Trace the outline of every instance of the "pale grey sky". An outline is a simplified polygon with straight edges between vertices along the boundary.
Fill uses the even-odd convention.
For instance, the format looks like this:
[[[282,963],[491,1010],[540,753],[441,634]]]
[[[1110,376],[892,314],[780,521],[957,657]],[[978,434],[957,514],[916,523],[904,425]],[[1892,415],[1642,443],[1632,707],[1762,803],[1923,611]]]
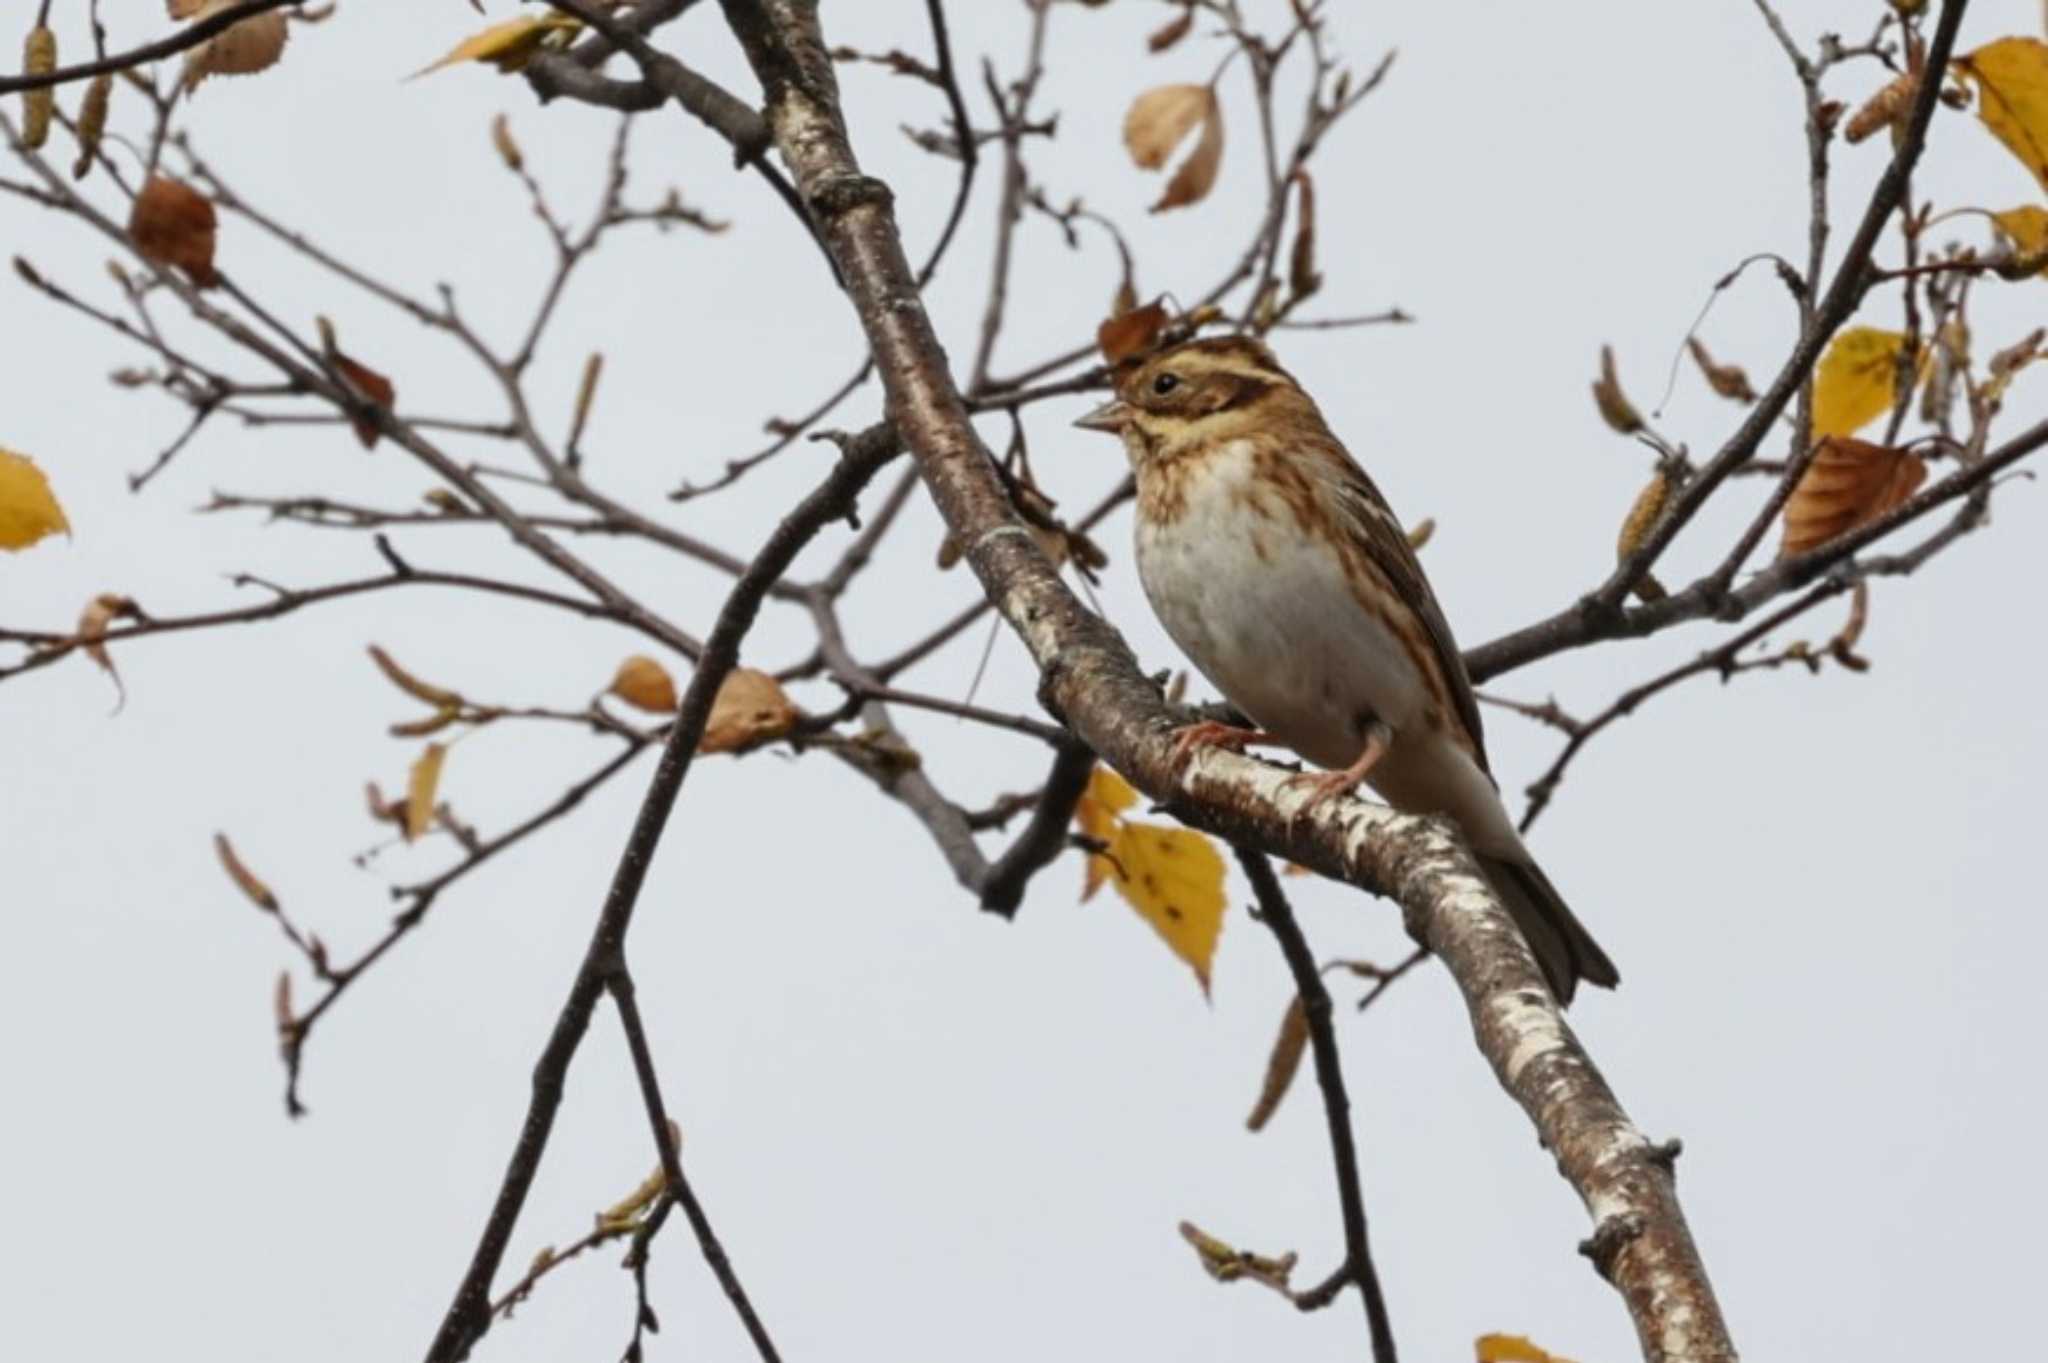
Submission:
[[[363,779],[397,785],[415,746],[383,732],[411,711],[362,656],[374,640],[432,679],[495,699],[579,705],[640,642],[619,631],[429,593],[374,596],[256,628],[149,641],[121,653],[127,708],[83,658],[0,685],[0,1027],[2,1352],[92,1359],[197,1347],[216,1359],[384,1360],[422,1353],[472,1245],[649,763],[457,893],[322,1024],[308,1054],[306,1121],[283,1118],[268,995],[288,949],[222,877],[208,840],[224,828],[302,920],[344,953],[381,931],[387,880],[431,873],[446,850],[390,851],[364,871]],[[632,939],[644,1007],[695,1180],[786,1358],[1332,1357],[1364,1351],[1354,1304],[1304,1319],[1258,1288],[1209,1283],[1173,1231],[1180,1218],[1323,1273],[1341,1249],[1323,1120],[1306,1086],[1257,1137],[1242,1130],[1289,983],[1268,937],[1236,909],[1224,929],[1212,1002],[1112,896],[1077,907],[1078,863],[1042,875],[1014,925],[975,912],[913,821],[828,761],[763,754],[694,771]],[[2040,765],[2048,754],[2028,585],[2041,580],[2041,490],[2010,483],[1989,531],[1873,597],[1866,675],[1789,670],[1677,690],[1590,747],[1534,835],[1543,862],[1623,968],[1621,991],[1586,994],[1571,1019],[1644,1129],[1685,1139],[1679,1187],[1738,1341],[1751,1357],[1910,1360],[2005,1353],[2027,1329],[2048,1181],[2017,1146],[2040,1122]],[[1399,47],[1387,85],[1332,137],[1319,164],[1327,311],[1412,310],[1417,326],[1284,337],[1282,350],[1405,517],[1440,522],[1423,560],[1467,645],[1558,608],[1602,575],[1645,457],[1601,425],[1585,390],[1603,341],[1646,408],[1714,279],[1754,250],[1802,251],[1805,193],[1797,84],[1748,5],[1340,6],[1340,41],[1361,67]],[[201,91],[189,126],[217,168],[255,201],[417,291],[446,278],[491,335],[514,334],[548,249],[485,135],[500,109],[566,208],[593,198],[609,116],[532,105],[522,85],[474,68],[398,83],[477,24],[465,7],[357,4],[296,37],[284,68]],[[738,226],[617,242],[593,264],[538,364],[544,411],[562,424],[587,350],[610,361],[588,448],[603,486],[645,500],[752,448],[763,416],[797,412],[851,370],[856,325],[782,210],[702,131],[672,112],[643,121],[634,175]],[[160,615],[236,602],[235,570],[304,585],[377,570],[366,540],[187,513],[217,488],[408,502],[431,484],[397,449],[365,456],[343,432],[212,432],[140,498],[125,490],[182,414],[103,380],[141,355],[9,280],[0,339],[0,442],[43,461],[76,535],[0,562],[0,621],[63,628],[96,591],[128,591]],[[1485,1330],[1520,1332],[1585,1363],[1633,1356],[1625,1311],[1574,1251],[1586,1217],[1474,1050],[1454,989],[1430,968],[1343,1030],[1375,1247],[1406,1357],[1455,1360]],[[1063,113],[1034,170],[1128,226],[1146,291],[1200,292],[1251,228],[1259,174],[1241,88],[1213,200],[1157,219],[1117,140],[1123,105],[1145,84],[1206,77],[1213,47],[1144,56],[1160,5],[1059,11],[1044,102]],[[601,1012],[508,1264],[574,1238],[651,1163],[618,1028]],[[327,312],[417,410],[490,413],[491,393],[452,346],[294,263],[230,217],[221,259],[291,319]],[[1062,349],[1093,326],[1116,279],[1111,258],[1028,222],[999,371]],[[445,792],[487,830],[517,819],[598,759],[586,738],[501,726],[454,750]],[[632,1289],[609,1251],[562,1270],[478,1358],[604,1357],[625,1343]],[[866,68],[845,73],[858,150],[896,188],[918,254],[951,191],[896,129],[941,120],[929,91]],[[878,656],[974,591],[931,570],[938,519],[921,503],[849,606],[857,644]],[[678,1221],[657,1245],[653,1359],[748,1357],[746,1342]],[[1528,667],[1495,687],[1583,711],[1718,637],[1702,627]],[[1948,206],[2038,203],[2039,186],[1967,116],[1942,115],[1915,191]],[[964,801],[1036,783],[1034,746],[903,712],[937,782]],[[1792,334],[1784,291],[1757,271],[1723,297],[1701,335],[1762,380]],[[1392,959],[1406,947],[1392,907],[1326,886],[1292,883],[1319,953]],[[66,285],[103,298],[105,245],[11,197],[0,201],[5,244]],[[823,458],[807,448],[677,522],[742,552]],[[992,170],[931,304],[957,361],[970,354],[991,236]],[[1071,507],[1117,476],[1115,449],[1064,426],[1080,402],[1033,419],[1034,465]],[[690,626],[706,626],[722,584],[626,546],[592,551]],[[1178,664],[1134,583],[1118,518],[1102,603],[1154,668]],[[488,531],[399,536],[416,563],[541,577]],[[923,51],[921,5],[826,5],[833,40]],[[1014,71],[1025,27],[1020,4],[954,4],[958,50]],[[2048,290],[1987,285],[1972,311],[1987,351],[2038,324]],[[1662,426],[1710,450],[1739,417],[1685,370]],[[1514,792],[1549,762],[1556,735],[1490,713],[1495,768]],[[742,85],[731,43],[707,8],[669,37],[704,68]],[[1886,156],[1883,140],[1837,151],[1837,223],[1849,223]],[[2040,28],[2037,4],[1979,0],[1962,45]],[[1028,711],[1034,677],[1004,638],[979,699]],[[1800,35],[1871,24],[1877,0],[1788,6]],[[976,633],[915,676],[928,691],[963,695],[983,641]],[[771,610],[747,660],[777,666],[808,645],[802,620]],[[1740,518],[1726,510],[1681,541],[1669,579],[1713,559]],[[2008,430],[2048,407],[2024,374]]]

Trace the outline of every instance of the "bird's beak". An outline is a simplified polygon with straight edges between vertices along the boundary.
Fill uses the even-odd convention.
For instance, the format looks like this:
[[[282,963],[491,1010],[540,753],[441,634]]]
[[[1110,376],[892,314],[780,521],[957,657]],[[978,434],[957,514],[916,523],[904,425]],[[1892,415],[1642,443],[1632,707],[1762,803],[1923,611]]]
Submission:
[[[1121,400],[1113,398],[1089,412],[1073,423],[1078,428],[1120,435],[1131,420],[1132,412],[1128,405]]]

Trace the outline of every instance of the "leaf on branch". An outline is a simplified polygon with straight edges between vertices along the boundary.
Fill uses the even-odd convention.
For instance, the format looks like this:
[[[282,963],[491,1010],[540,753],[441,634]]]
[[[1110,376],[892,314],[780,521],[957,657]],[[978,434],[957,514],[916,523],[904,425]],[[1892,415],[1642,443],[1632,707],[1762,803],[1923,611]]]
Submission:
[[[395,389],[390,379],[336,350],[328,358],[338,372],[368,400],[388,412],[395,406]],[[382,434],[377,422],[366,415],[352,413],[350,420],[354,434],[366,450],[374,448]]]
[[[1246,1120],[1247,1129],[1256,1133],[1264,1128],[1286,1094],[1299,1068],[1309,1037],[1306,1015],[1302,1001],[1298,994],[1290,1000],[1270,1055],[1263,1085],[1254,1108]]]
[[[1316,246],[1315,197],[1313,183],[1305,167],[1294,174],[1297,191],[1297,226],[1289,257],[1289,287],[1293,300],[1298,301],[1315,294],[1321,288],[1322,278],[1315,265]]]
[[[1745,404],[1752,404],[1758,399],[1747,374],[1740,366],[1718,364],[1697,337],[1687,337],[1687,347],[1710,387],[1717,395]]]
[[[620,664],[606,691],[638,709],[652,713],[674,713],[678,707],[678,694],[671,675],[658,661],[643,655],[632,655]]]
[[[1607,424],[1619,434],[1630,435],[1643,429],[1646,423],[1625,395],[1619,383],[1612,346],[1602,345],[1600,359],[1600,375],[1591,386],[1597,409]]]
[[[431,742],[411,766],[409,774],[403,834],[405,841],[412,842],[424,834],[431,825],[438,787],[447,752],[446,745]]]
[[[1118,365],[1150,349],[1171,319],[1162,301],[1156,301],[1124,311],[1102,322],[1098,328],[1098,349],[1107,365]]]
[[[218,281],[214,266],[217,224],[215,208],[209,199],[182,182],[160,175],[151,177],[133,201],[128,228],[136,252],[157,265],[183,269],[200,289],[211,287]]]
[[[697,752],[704,754],[739,752],[785,736],[792,730],[802,714],[772,675],[744,667],[734,669],[723,681],[715,698]]]
[[[1151,207],[1154,213],[1195,203],[1207,196],[1216,181],[1223,149],[1223,121],[1220,105],[1211,86],[1196,84],[1175,84],[1156,87],[1141,94],[1127,112],[1122,133],[1133,163],[1146,170],[1159,169],[1192,129],[1201,128],[1195,145],[1171,177],[1160,200]]]
[[[1878,131],[1902,125],[1910,111],[1919,87],[1920,72],[1908,70],[1887,83],[1851,116],[1844,126],[1844,139],[1851,144],[1859,143]]]
[[[188,94],[210,75],[241,75],[258,73],[276,64],[289,37],[289,16],[281,9],[258,14],[239,21],[192,49],[186,57],[182,84]],[[204,19],[239,4],[242,0],[172,0],[173,18]]]
[[[493,25],[465,39],[442,58],[408,77],[413,79],[453,65],[471,61],[487,63],[506,73],[519,72],[544,50],[565,48],[582,26],[578,19],[552,11],[524,16]]]
[[[1908,340],[1903,334],[1870,327],[1856,327],[1843,330],[1832,341],[1816,366],[1813,423],[1815,437],[1848,436],[1893,407],[1900,355]]]
[[[216,833],[214,839],[216,853],[223,867],[239,890],[260,910],[274,914],[280,911],[278,900],[269,887],[251,872],[239,857],[224,833]]]
[[[1191,3],[1176,17],[1149,35],[1147,42],[1148,50],[1155,54],[1168,50],[1180,42],[1190,31],[1194,18],[1194,8]]]
[[[69,534],[71,528],[41,469],[28,457],[0,448],[0,549],[15,551],[31,546],[50,534],[60,531]]]
[[[1910,497],[1926,477],[1925,462],[1909,452],[1841,436],[1824,437],[1785,506],[1780,558],[1804,553],[1890,511]]]
[[[382,648],[373,644],[366,649],[373,661],[388,680],[407,694],[437,709],[459,709],[464,703],[464,698],[457,692],[428,683],[405,669]]]
[[[2011,246],[2014,260],[1998,270],[2005,278],[2034,277],[2048,279],[2048,209],[2035,205],[2024,205],[1990,215],[1999,231]]]
[[[1475,1363],[1571,1363],[1568,1359],[1548,1353],[1523,1336],[1490,1333],[1479,1337],[1475,1342]]]
[[[1226,905],[1223,856],[1208,838],[1191,830],[1129,821],[1121,816],[1136,802],[1137,794],[1118,774],[1099,764],[1076,808],[1075,820],[1084,836],[1106,845],[1106,851],[1090,854],[1081,897],[1084,903],[1106,880],[1194,972],[1206,996],[1210,986],[1210,971]]]
[[[55,111],[55,87],[45,86],[24,91],[22,143],[31,150],[39,149],[46,143]],[[23,70],[24,75],[46,75],[55,70],[58,56],[57,38],[48,26],[39,24],[32,28],[24,43]]]
[[[103,642],[108,625],[117,618],[142,619],[143,612],[132,598],[112,593],[101,593],[88,602],[80,617],[76,637],[87,656],[108,674],[116,686],[119,699],[116,712],[125,704],[125,687]]]
[[[2030,170],[2044,187],[2048,187],[2048,43],[2036,38],[2013,36],[1999,39],[1955,61],[1955,66],[1978,85],[1978,116],[1988,130]]]

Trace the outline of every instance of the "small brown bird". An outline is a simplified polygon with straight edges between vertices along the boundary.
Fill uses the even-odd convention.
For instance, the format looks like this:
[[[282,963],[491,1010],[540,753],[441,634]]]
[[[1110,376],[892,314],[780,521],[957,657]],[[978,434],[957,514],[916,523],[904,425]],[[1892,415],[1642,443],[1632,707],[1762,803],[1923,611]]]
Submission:
[[[1204,723],[1183,729],[1175,740],[1183,758],[1203,744],[1278,743],[1328,771],[1308,776],[1317,804],[1368,783],[1397,810],[1447,815],[1457,822],[1562,1002],[1570,1001],[1580,980],[1611,987],[1619,981],[1615,966],[1569,909],[1523,845],[1488,770],[1478,705],[1458,647],[1398,519],[1329,429],[1313,400],[1257,339],[1230,337],[1192,341],[1125,366],[1113,398],[1076,424],[1121,436],[1137,482],[1136,556],[1143,588],[1167,632],[1197,667],[1259,730]]]

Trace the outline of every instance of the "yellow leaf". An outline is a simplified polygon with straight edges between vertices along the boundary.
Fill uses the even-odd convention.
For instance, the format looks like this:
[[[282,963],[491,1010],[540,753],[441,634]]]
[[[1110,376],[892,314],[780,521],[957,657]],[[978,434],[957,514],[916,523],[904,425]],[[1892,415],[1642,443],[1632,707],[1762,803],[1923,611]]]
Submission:
[[[439,743],[430,743],[410,768],[405,816],[404,837],[407,842],[415,840],[427,830],[433,817],[437,790],[446,754],[446,747]]]
[[[46,477],[30,458],[0,448],[0,549],[17,550],[30,546],[58,530],[69,534],[70,526],[52,492]]]
[[[412,79],[466,61],[488,62],[507,73],[521,70],[551,42],[558,46],[567,42],[581,27],[580,20],[554,12],[524,16],[493,25],[467,38],[439,60],[415,73]]]
[[[609,693],[642,710],[654,713],[673,713],[678,707],[678,698],[672,677],[658,661],[642,655],[634,655],[622,662],[608,688]]]
[[[1125,822],[1118,827],[1108,854],[1118,892],[1166,941],[1170,949],[1192,967],[1206,995],[1210,987],[1210,967],[1221,929],[1225,905],[1224,887],[1225,865],[1221,854],[1209,839],[1191,830]]]
[[[1998,228],[2012,243],[2015,255],[2024,261],[2033,262],[2048,254],[2048,208],[2032,205],[2025,205],[1991,215]],[[2044,260],[2033,274],[2048,279],[2048,260]]]
[[[1816,437],[1849,435],[1893,407],[1899,357],[1907,339],[1902,334],[1869,327],[1855,327],[1839,332],[1821,358],[1815,371],[1814,432]]]
[[[1197,202],[1207,195],[1217,179],[1223,147],[1223,125],[1220,105],[1211,86],[1196,84],[1178,84],[1155,87],[1142,93],[1128,109],[1122,133],[1131,158],[1142,169],[1159,169],[1192,128],[1201,127],[1195,146],[1171,178],[1161,198],[1152,208],[1153,213]]]
[[[735,668],[724,680],[713,703],[697,752],[707,754],[731,752],[776,739],[790,732],[801,714],[773,676],[750,668]]]
[[[194,48],[185,59],[183,86],[189,93],[210,75],[253,74],[267,69],[278,61],[289,36],[289,21],[283,10],[274,10],[241,20]],[[207,0],[189,16],[198,21],[238,4],[241,0]]]
[[[1978,114],[1987,129],[2029,168],[2044,187],[2048,187],[2048,44],[2037,38],[2014,36],[1999,39],[1956,61],[1956,66],[1978,84]]]
[[[1476,1363],[1570,1363],[1565,1359],[1543,1350],[1525,1337],[1505,1334],[1485,1334],[1475,1340]]]
[[[1105,844],[1111,842],[1116,830],[1119,815],[1136,803],[1137,794],[1122,777],[1106,766],[1098,763],[1082,796],[1076,805],[1075,821],[1084,836]],[[1099,854],[1092,854],[1086,859],[1081,903],[1091,899],[1112,870],[1108,858]]]

